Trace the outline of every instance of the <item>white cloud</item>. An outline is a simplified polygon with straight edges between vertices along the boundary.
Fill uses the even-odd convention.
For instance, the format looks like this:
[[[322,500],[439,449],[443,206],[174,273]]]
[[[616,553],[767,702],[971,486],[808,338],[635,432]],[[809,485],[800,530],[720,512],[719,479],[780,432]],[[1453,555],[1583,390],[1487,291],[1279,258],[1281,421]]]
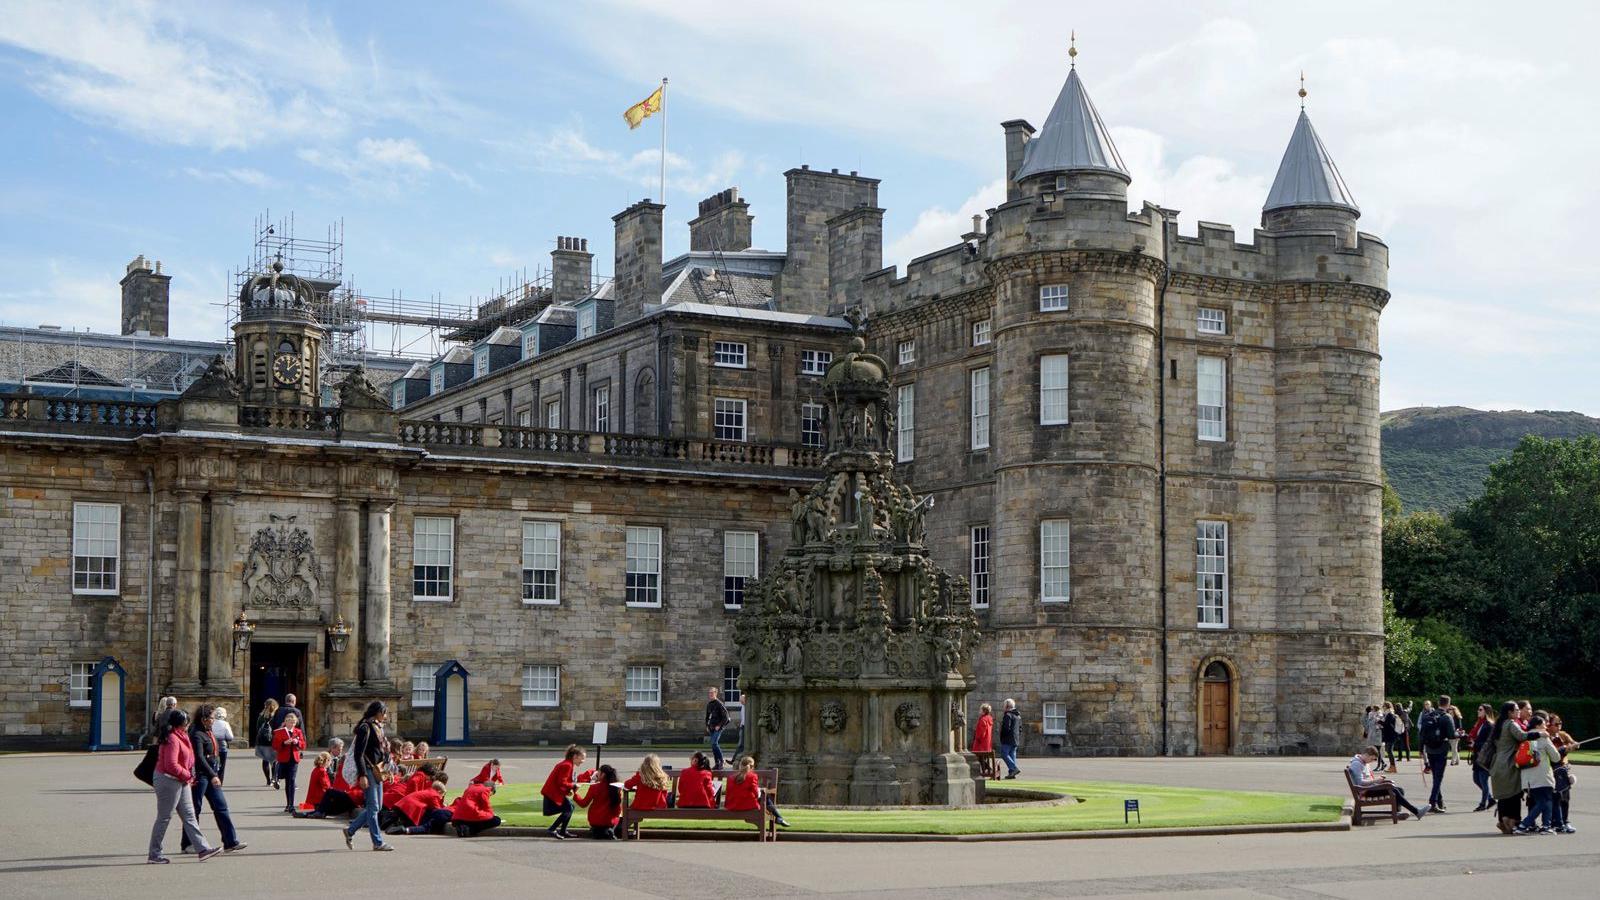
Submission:
[[[184,174],[195,180],[211,182],[231,182],[257,188],[265,188],[273,185],[273,180],[260,170],[247,167],[233,167],[221,169],[211,169],[189,166],[182,170]]]
[[[348,149],[341,147],[308,147],[300,149],[295,155],[308,164],[343,177],[352,187],[365,192],[391,197],[397,196],[402,189],[420,184],[431,173],[442,173],[476,190],[479,186],[475,180],[431,158],[413,139],[363,137]]]
[[[500,157],[515,165],[553,174],[582,175],[617,178],[643,189],[652,197],[660,192],[662,150],[653,148],[626,153],[594,144],[579,125],[565,125],[546,131],[532,131],[511,139],[495,139],[484,142]],[[693,160],[669,149],[666,155],[666,181],[668,191],[698,194],[727,187],[746,165],[745,155],[737,150],[724,151],[707,162]]]
[[[973,215],[982,215],[1005,200],[1005,182],[1002,178],[985,185],[952,210],[937,205],[923,210],[907,232],[889,242],[885,248],[885,265],[905,265],[920,256],[959,242],[961,235],[972,230]]]

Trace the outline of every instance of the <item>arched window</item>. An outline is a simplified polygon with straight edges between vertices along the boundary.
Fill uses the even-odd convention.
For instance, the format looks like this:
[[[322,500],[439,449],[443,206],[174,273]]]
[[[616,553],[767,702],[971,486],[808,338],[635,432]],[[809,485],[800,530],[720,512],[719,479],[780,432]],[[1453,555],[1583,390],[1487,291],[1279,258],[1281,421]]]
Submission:
[[[1218,682],[1227,682],[1231,680],[1231,674],[1226,664],[1220,661],[1213,661],[1205,669],[1203,675],[1203,679],[1207,681]]]
[[[295,343],[287,337],[280,341],[277,351],[280,354],[297,354],[297,349]]]
[[[637,373],[633,394],[631,430],[634,434],[656,435],[658,429],[657,414],[656,380],[652,369],[646,368]]]

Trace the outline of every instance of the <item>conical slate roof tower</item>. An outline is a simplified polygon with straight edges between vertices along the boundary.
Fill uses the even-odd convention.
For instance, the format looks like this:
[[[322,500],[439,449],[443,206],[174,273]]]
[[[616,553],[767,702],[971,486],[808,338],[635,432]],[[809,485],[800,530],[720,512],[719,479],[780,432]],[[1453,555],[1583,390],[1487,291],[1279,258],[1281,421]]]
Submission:
[[[1126,182],[1131,179],[1104,123],[1085,90],[1081,79],[1073,67],[1039,134],[1028,142],[1023,163],[1015,178],[1019,180],[1041,175],[1080,172],[1100,172],[1118,175]]]
[[[1306,112],[1302,109],[1264,206],[1264,212],[1296,207],[1331,207],[1344,209],[1359,215],[1359,209],[1338,169],[1314,128]]]

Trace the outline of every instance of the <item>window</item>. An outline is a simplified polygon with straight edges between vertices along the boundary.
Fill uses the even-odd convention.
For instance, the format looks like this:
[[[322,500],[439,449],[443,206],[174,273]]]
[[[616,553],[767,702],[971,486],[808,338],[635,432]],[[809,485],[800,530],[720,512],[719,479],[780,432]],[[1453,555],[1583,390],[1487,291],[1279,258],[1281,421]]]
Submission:
[[[1196,525],[1196,580],[1198,596],[1198,625],[1203,628],[1224,628],[1228,626],[1229,603],[1228,566],[1227,555],[1228,523],[1220,521],[1198,521]]]
[[[411,666],[411,704],[413,708],[432,708],[435,704],[435,676],[438,666],[430,664],[416,663]]]
[[[1069,419],[1069,357],[1065,355],[1048,355],[1040,357],[1040,425],[1068,424]]]
[[[625,600],[628,605],[656,607],[661,605],[662,530],[658,527],[630,526],[626,529],[626,551]]]
[[[1200,440],[1215,441],[1225,440],[1226,426],[1225,399],[1226,395],[1226,381],[1225,360],[1220,357],[1199,356],[1197,360],[1198,436]]]
[[[1070,601],[1070,524],[1065,520],[1043,520],[1040,527],[1040,557],[1041,601],[1048,603]]]
[[[442,392],[444,388],[444,372],[442,366],[431,371],[430,378],[430,393],[436,394]]]
[[[73,504],[73,594],[106,595],[116,594],[119,590],[120,532],[120,504],[83,502]]]
[[[522,338],[522,355],[524,359],[534,357],[537,353],[537,330],[531,330],[523,333]]]
[[[596,333],[596,310],[593,304],[578,307],[577,314],[576,339],[582,339],[592,336]]]
[[[914,459],[915,415],[915,383],[899,386],[897,393],[897,409],[896,418],[897,434],[896,461],[907,462]]]
[[[477,350],[474,355],[474,378],[480,378],[488,374],[489,370],[489,349],[485,347]]]
[[[544,412],[545,428],[550,429],[562,429],[562,404],[560,399],[553,399],[546,402],[544,406]]]
[[[609,432],[609,402],[610,396],[609,385],[604,385],[594,389],[593,396],[593,406],[594,430],[603,433]]]
[[[92,702],[92,676],[97,663],[92,661],[70,662],[69,677],[69,694],[68,703],[69,707],[90,707]]]
[[[625,705],[630,708],[649,707],[659,707],[661,703],[661,693],[662,671],[660,666],[630,666],[626,668],[625,683]]]
[[[725,704],[736,705],[741,704],[741,692],[739,686],[740,666],[724,666],[721,698]]]
[[[414,521],[413,600],[450,600],[453,562],[453,519],[446,517],[432,517],[418,516]]]
[[[1068,297],[1068,286],[1064,284],[1042,285],[1039,291],[1039,308],[1041,312],[1056,311],[1064,311],[1069,308]]]
[[[990,440],[990,369],[986,367],[970,371],[970,431],[971,447],[975,450],[988,448]]]
[[[1226,313],[1223,309],[1200,307],[1198,310],[1197,331],[1202,334],[1226,334]]]
[[[905,340],[899,342],[897,346],[897,357],[899,365],[906,365],[915,363],[916,354],[915,340]]]
[[[806,375],[813,375],[817,376],[824,375],[832,360],[832,355],[831,351],[809,349],[802,349],[801,354],[801,374]]]
[[[758,533],[748,531],[725,531],[724,536],[724,606],[730,609],[742,608],[747,583],[758,577],[759,562]]]
[[[525,407],[517,410],[517,425],[520,427],[532,427],[532,413],[531,409]]]
[[[403,381],[397,381],[392,388],[392,408],[399,409],[405,405],[405,386]]]
[[[747,345],[739,342],[733,342],[715,341],[713,349],[713,361],[716,366],[722,367],[745,368],[747,364]]]
[[[746,401],[741,399],[714,398],[714,436],[716,440],[731,441],[746,441]]]
[[[824,447],[824,408],[822,404],[806,402],[801,404],[801,442],[803,446],[819,448]]]
[[[1046,735],[1065,735],[1067,723],[1067,706],[1065,702],[1047,701],[1042,704],[1043,719],[1042,724],[1042,733]]]
[[[554,521],[527,521],[522,523],[522,600],[530,604],[554,604],[560,602],[561,524]]]
[[[971,327],[971,342],[973,347],[991,344],[992,319],[986,319],[974,321]]]
[[[529,664],[522,668],[521,701],[522,707],[555,707],[559,705],[560,666],[544,664]]]
[[[988,525],[980,525],[970,528],[970,584],[972,605],[977,608],[987,608],[989,604],[990,580],[990,529]]]

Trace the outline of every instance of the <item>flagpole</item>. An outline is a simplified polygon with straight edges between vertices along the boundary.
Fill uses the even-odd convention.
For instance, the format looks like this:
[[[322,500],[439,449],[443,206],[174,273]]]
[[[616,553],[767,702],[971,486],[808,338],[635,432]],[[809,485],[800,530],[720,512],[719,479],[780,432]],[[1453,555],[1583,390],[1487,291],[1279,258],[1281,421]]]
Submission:
[[[667,77],[662,77],[661,112],[661,144],[660,167],[660,197],[659,202],[664,206],[666,200],[665,187],[667,111],[666,99]]]

